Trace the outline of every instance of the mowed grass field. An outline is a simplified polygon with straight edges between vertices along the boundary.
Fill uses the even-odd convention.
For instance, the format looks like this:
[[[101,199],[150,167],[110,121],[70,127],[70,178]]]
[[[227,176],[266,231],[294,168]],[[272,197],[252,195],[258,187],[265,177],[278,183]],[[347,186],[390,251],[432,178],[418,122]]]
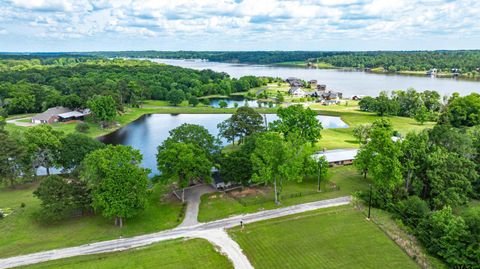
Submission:
[[[393,269],[398,268],[407,269],[419,268],[415,262],[409,257],[373,223],[366,220],[364,215],[350,206],[332,208],[261,222],[246,225],[244,229],[238,228],[229,229],[229,234],[237,241],[252,264],[257,269],[286,268],[304,268],[347,269],[386,268]]]
[[[248,201],[257,199],[265,202],[245,206],[230,196],[220,193],[206,194],[201,197],[198,220],[202,222],[210,221],[225,218],[234,215],[256,212],[261,210],[279,208],[274,203],[274,194],[272,188],[262,188],[263,193],[249,196],[243,200]],[[368,181],[364,179],[357,171],[354,166],[337,167],[330,168],[327,178],[328,181],[337,185],[340,189],[336,191],[329,191],[305,195],[297,197],[285,199],[281,201],[281,207],[344,196],[353,194],[356,191],[368,189]],[[282,193],[285,196],[301,193],[311,192],[317,190],[317,182],[315,178],[311,178],[302,182],[289,182],[285,184]]]
[[[233,266],[227,257],[217,252],[209,242],[203,239],[193,239],[187,240],[180,239],[170,241],[162,242],[146,247],[138,249],[120,252],[83,256],[47,262],[25,267],[23,268],[36,269],[58,268],[65,269],[127,269],[150,268],[175,269],[212,269],[210,268],[226,269],[233,268]]]
[[[26,185],[20,189],[0,188],[0,208],[14,210],[11,214],[0,220],[0,258],[18,255],[51,249],[79,245],[99,241],[159,231],[175,227],[183,220],[183,205],[177,201],[163,198],[168,190],[164,185],[155,185],[146,208],[143,212],[131,219],[126,219],[123,228],[116,227],[113,220],[98,215],[92,216],[74,217],[64,221],[46,224],[38,221],[36,216],[40,211],[40,202],[33,194],[39,183]],[[25,203],[25,207],[21,208],[21,203]]]

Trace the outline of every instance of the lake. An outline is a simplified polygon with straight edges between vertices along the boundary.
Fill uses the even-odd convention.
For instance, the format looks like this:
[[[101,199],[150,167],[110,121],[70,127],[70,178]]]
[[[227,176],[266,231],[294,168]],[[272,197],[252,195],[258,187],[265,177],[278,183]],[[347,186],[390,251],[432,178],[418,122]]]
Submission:
[[[405,89],[412,87],[419,91],[428,90],[435,90],[443,95],[458,92],[463,95],[473,92],[480,92],[480,81],[474,81],[451,78],[438,78],[426,76],[412,76],[389,74],[379,74],[357,71],[350,71],[331,69],[322,69],[295,67],[286,67],[263,65],[236,64],[202,61],[178,60],[174,59],[150,59],[151,61],[200,70],[209,69],[219,72],[224,72],[235,78],[247,75],[279,77],[285,79],[288,77],[297,77],[307,81],[315,78],[319,84],[326,84],[328,89],[344,92],[344,96],[349,97],[353,95],[366,95],[377,96],[380,91],[385,90],[391,91],[392,90]]]
[[[212,135],[217,136],[218,134],[217,124],[231,116],[231,114],[179,114],[175,115],[171,114],[149,114],[141,117],[128,125],[100,138],[101,141],[108,144],[119,144],[132,146],[134,148],[140,150],[143,155],[142,167],[143,166],[152,170],[151,176],[158,173],[156,162],[157,146],[161,144],[169,135],[169,131],[179,126],[184,123],[196,124],[204,126]],[[326,116],[316,116],[322,123],[323,128],[346,128],[349,126],[338,117]],[[277,114],[265,114],[268,122],[278,119]],[[225,139],[222,139],[222,145],[228,144]]]
[[[223,101],[227,103],[227,108],[234,108],[236,103],[237,107],[246,106],[255,108],[262,107],[269,107],[267,102],[260,102],[256,100],[249,100],[242,97],[232,97],[228,98],[210,98],[210,106],[218,108],[220,107],[219,102]],[[272,108],[278,106],[274,103],[272,103]]]

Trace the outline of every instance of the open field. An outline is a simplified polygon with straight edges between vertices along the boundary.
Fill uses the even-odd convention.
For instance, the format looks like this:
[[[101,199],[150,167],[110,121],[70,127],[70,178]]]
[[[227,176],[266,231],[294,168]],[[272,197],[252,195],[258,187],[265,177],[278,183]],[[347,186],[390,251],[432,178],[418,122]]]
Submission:
[[[98,268],[107,269],[109,268],[114,269],[121,268],[126,269],[149,268],[175,269],[180,268],[203,268],[207,269],[214,268],[234,268],[228,258],[218,253],[210,243],[203,239],[191,239],[189,240],[180,239],[162,242],[143,248],[120,252],[83,256],[47,262],[26,267],[25,268],[37,269],[56,268],[70,268],[89,269]]]
[[[308,195],[285,199],[281,202],[281,206],[286,206],[349,195],[359,190],[366,190],[368,187],[368,182],[363,179],[357,172],[353,166],[345,166],[343,167],[337,167],[329,169],[328,181],[334,183],[339,187],[339,191],[327,191],[318,193],[310,194],[311,192],[316,190],[317,184],[316,179],[311,179],[300,183],[292,182],[285,184],[282,195],[286,197],[301,193],[308,193]],[[225,218],[229,216],[255,212],[260,210],[277,208],[273,200],[273,192],[271,188],[261,187],[262,192],[246,196],[240,200],[245,201],[245,206],[230,196],[222,193],[205,194],[201,199],[198,220],[202,222],[210,221]]]
[[[325,209],[252,224],[247,224],[244,229],[238,228],[229,229],[229,233],[239,244],[255,268],[362,268],[406,268],[419,268],[415,262],[410,258],[373,223],[366,220],[363,214],[349,206]]]
[[[121,229],[114,226],[114,221],[100,216],[90,216],[78,217],[52,224],[41,224],[35,216],[40,210],[40,201],[32,194],[39,183],[24,186],[20,189],[0,188],[0,207],[13,209],[13,213],[0,221],[0,257],[5,257],[35,252],[42,250],[64,247],[117,238],[121,236],[130,236],[172,228],[178,225],[183,219],[183,207],[181,203],[171,199],[163,200],[168,188],[157,184],[151,194],[149,202],[145,210],[139,215],[125,221],[125,226]],[[21,208],[21,203],[25,203],[25,207]]]

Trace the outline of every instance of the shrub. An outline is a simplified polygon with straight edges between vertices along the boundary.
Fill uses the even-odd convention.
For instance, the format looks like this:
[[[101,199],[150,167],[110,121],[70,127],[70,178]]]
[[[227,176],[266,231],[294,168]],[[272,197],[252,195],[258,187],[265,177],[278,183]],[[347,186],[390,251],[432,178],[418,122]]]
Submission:
[[[0,219],[4,217],[4,214],[2,210],[0,210]]]
[[[425,201],[421,199],[417,196],[411,196],[404,200],[400,201],[397,205],[397,214],[402,220],[404,224],[408,226],[413,228],[417,227],[421,220],[428,215],[430,211],[428,205]]]
[[[27,207],[26,206],[26,205],[23,201],[20,206],[21,206],[21,208]]]
[[[89,128],[90,128],[88,124],[84,122],[81,122],[77,124],[75,128],[78,132],[84,133],[88,132]]]

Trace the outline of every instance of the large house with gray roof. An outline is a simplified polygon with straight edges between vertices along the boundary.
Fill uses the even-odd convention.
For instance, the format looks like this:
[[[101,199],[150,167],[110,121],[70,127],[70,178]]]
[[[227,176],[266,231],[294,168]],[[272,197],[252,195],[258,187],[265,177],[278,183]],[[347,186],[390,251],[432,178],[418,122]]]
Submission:
[[[73,111],[67,108],[60,106],[56,106],[58,107],[53,107],[48,109],[44,112],[36,115],[32,117],[32,124],[51,124],[57,122],[63,122],[73,120],[83,120],[85,116],[90,115],[90,110],[86,109],[82,111]]]

